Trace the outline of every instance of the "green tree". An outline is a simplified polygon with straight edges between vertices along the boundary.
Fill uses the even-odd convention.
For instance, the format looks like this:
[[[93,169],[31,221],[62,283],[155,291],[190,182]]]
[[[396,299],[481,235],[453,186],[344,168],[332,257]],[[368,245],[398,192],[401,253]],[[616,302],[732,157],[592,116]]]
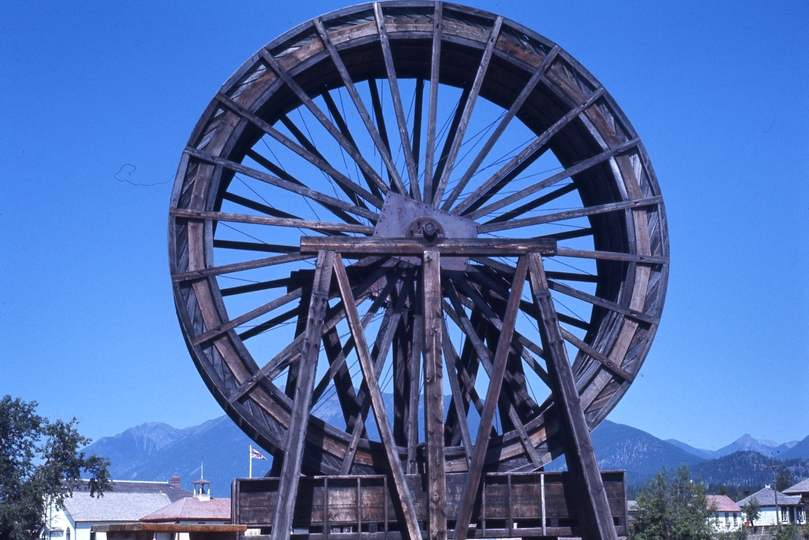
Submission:
[[[788,488],[793,484],[793,480],[792,476],[790,472],[786,467],[782,465],[778,470],[775,482],[775,489],[778,491],[783,491]]]
[[[750,522],[751,526],[755,526],[755,522],[760,516],[761,511],[761,507],[759,502],[756,497],[752,497],[746,504],[741,507],[743,513],[746,521]]]
[[[646,484],[637,497],[637,511],[635,520],[632,522],[630,538],[634,540],[711,540],[712,528],[709,522],[711,510],[708,506],[705,486],[700,482],[691,481],[688,467],[684,465],[671,473],[664,468],[650,483]]]
[[[100,495],[110,488],[109,461],[96,455],[88,456],[78,450],[89,444],[90,440],[80,435],[76,428],[77,422],[75,418],[68,422],[59,420],[52,422],[36,414],[37,402],[27,402],[7,395],[0,400],[0,540],[30,540],[38,537],[43,527],[46,505],[48,500],[60,508],[63,502],[81,482],[81,474],[83,470],[90,476],[89,485],[91,496]]]

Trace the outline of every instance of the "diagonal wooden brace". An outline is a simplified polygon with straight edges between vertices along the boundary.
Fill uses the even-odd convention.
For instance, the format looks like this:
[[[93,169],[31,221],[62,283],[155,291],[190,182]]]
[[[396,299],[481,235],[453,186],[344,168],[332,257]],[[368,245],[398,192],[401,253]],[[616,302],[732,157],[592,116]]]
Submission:
[[[328,306],[328,294],[330,286],[335,254],[331,252],[320,252],[318,256],[301,354],[299,374],[295,390],[294,404],[291,414],[279,485],[279,493],[285,493],[285,497],[279,497],[274,515],[276,519],[272,531],[272,540],[284,540],[290,537],[293,512],[296,499],[306,434],[309,418],[310,403],[314,385],[314,380],[325,314]]]
[[[560,326],[549,289],[540,255],[536,253],[528,253],[528,259],[531,288],[538,313],[538,318],[548,371],[551,381],[551,389],[565,443],[565,454],[568,470],[578,495],[577,500],[580,512],[580,523],[583,538],[597,540],[618,540],[613,522],[606,493],[598,467],[589,431],[580,400],[571,366],[568,359]]]

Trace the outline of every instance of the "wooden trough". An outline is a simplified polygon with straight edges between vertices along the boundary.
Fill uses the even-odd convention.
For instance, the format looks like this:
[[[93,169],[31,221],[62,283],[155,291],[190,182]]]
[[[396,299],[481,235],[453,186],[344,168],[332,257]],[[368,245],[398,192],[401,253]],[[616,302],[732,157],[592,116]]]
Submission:
[[[480,525],[469,530],[469,538],[581,537],[582,529],[578,521],[578,505],[575,490],[571,487],[567,472],[535,473],[489,473],[484,476],[479,504],[473,514],[473,520]],[[313,540],[350,538],[387,540],[404,538],[396,506],[391,499],[386,475],[365,476],[318,476],[301,478],[292,523],[293,536],[305,536]],[[237,479],[232,486],[232,514],[234,523],[254,530],[264,537],[270,537],[275,523],[274,510],[278,502],[279,477],[254,479]],[[628,534],[624,471],[601,472],[615,529],[619,536]],[[428,510],[425,481],[423,475],[407,475],[406,479],[416,507],[416,514],[423,534],[427,536]],[[456,515],[466,475],[450,474],[447,478],[446,507],[449,515]],[[454,533],[454,524],[451,520],[448,524],[448,537]]]

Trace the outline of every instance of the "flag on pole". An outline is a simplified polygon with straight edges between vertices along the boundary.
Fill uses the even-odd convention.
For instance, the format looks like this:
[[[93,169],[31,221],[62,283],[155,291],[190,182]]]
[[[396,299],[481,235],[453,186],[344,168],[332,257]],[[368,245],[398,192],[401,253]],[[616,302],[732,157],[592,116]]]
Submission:
[[[250,446],[250,458],[253,459],[266,460],[266,458],[258,451]]]

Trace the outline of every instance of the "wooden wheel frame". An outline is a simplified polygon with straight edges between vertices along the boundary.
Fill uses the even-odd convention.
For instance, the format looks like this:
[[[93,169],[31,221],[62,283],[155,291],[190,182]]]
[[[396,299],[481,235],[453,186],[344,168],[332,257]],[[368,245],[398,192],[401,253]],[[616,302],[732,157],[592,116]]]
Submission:
[[[178,319],[194,362],[215,399],[252,439],[279,458],[300,432],[300,471],[309,474],[376,474],[389,472],[394,458],[406,473],[424,472],[430,449],[425,446],[425,429],[443,430],[444,472],[467,472],[474,457],[475,422],[484,420],[487,389],[496,378],[498,357],[505,368],[482,467],[489,471],[536,470],[565,451],[553,392],[535,393],[535,388],[552,387],[539,309],[529,294],[512,296],[532,259],[524,252],[477,248],[509,244],[553,245],[539,261],[545,275],[588,430],[595,428],[627,391],[648,353],[664,303],[669,256],[665,209],[653,169],[640,139],[612,97],[578,62],[551,41],[514,22],[480,10],[441,2],[396,1],[355,6],[318,17],[278,37],[245,62],[218,92],[198,122],[183,153],[172,194],[169,224],[170,267]],[[452,244],[434,264],[412,245],[433,251],[440,243]],[[424,395],[451,396],[437,408]],[[512,334],[500,358],[497,351],[503,334]],[[421,399],[428,412],[425,426],[419,425]],[[362,242],[377,245],[376,251],[357,251]],[[369,420],[389,417],[388,428]],[[463,243],[479,246],[464,252]]]

